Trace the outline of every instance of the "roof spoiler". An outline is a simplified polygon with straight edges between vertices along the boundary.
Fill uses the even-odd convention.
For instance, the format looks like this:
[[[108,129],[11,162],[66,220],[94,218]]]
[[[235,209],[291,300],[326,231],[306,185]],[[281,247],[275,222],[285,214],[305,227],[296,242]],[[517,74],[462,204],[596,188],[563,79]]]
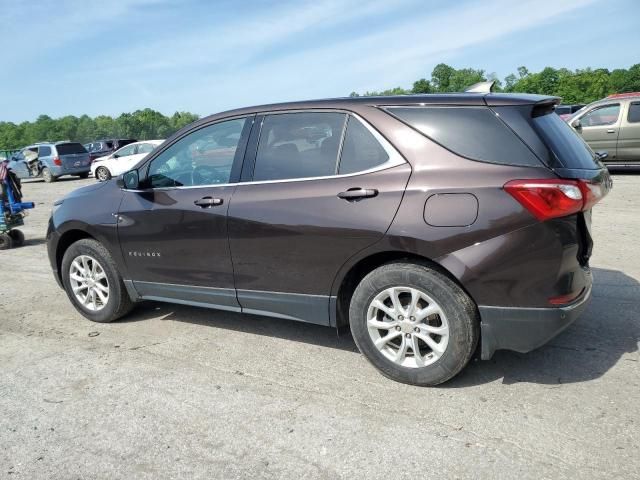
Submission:
[[[495,80],[491,80],[489,81],[485,81],[476,83],[465,89],[465,93],[491,93],[493,89],[494,83],[495,85]]]

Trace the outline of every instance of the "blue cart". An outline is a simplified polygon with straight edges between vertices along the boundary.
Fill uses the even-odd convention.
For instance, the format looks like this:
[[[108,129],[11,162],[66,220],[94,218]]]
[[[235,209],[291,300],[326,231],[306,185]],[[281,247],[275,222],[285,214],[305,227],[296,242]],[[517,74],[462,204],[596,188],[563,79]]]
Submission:
[[[0,250],[4,250],[17,246],[21,246],[24,242],[24,234],[15,228],[24,225],[24,219],[27,209],[31,209],[35,206],[33,202],[22,202],[22,196],[20,180],[12,171],[7,169],[6,162],[0,167]]]

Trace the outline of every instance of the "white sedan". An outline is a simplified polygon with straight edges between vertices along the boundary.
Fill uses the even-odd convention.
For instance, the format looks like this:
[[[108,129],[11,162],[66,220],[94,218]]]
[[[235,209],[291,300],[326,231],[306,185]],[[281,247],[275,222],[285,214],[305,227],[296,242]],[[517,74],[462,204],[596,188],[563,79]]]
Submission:
[[[98,181],[105,181],[110,179],[111,177],[119,175],[131,169],[141,160],[158,146],[165,140],[147,140],[129,144],[106,156],[97,158],[91,165],[91,172]]]

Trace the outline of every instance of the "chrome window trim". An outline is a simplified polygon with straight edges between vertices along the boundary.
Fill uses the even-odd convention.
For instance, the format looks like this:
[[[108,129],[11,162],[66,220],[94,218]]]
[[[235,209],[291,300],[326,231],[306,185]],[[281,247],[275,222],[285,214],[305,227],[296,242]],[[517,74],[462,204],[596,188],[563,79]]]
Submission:
[[[365,126],[365,127],[382,146],[389,157],[387,161],[375,167],[368,169],[346,174],[337,174],[313,177],[294,178],[271,180],[237,182],[221,184],[212,184],[192,186],[181,186],[152,188],[145,190],[138,190],[122,189],[125,191],[134,192],[167,191],[181,189],[181,190],[201,188],[224,187],[230,187],[242,185],[253,185],[323,180],[323,179],[346,178],[378,172],[404,164],[409,163],[388,140],[369,123],[359,115],[350,111],[334,109],[297,109],[295,110],[285,110],[269,112],[269,111],[250,114],[253,115],[275,115],[293,113],[316,113],[333,112],[346,114],[348,120],[349,115],[353,117]],[[193,130],[196,131],[211,125],[229,120],[241,118],[246,118],[250,115],[243,115],[226,118]],[[178,139],[174,143],[188,135],[187,133]],[[147,169],[150,164],[157,156],[148,162]],[[346,135],[346,127],[343,131],[343,135]]]

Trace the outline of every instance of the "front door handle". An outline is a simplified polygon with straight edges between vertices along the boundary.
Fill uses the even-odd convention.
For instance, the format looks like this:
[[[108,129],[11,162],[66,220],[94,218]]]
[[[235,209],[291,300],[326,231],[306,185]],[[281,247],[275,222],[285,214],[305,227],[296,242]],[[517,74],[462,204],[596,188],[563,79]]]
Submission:
[[[374,197],[378,195],[378,190],[374,189],[351,188],[346,191],[338,193],[338,198],[344,199],[348,201]]]
[[[609,129],[608,128],[607,133],[615,133],[615,130],[613,129]]]
[[[219,198],[213,198],[208,196],[194,201],[194,204],[203,208],[206,208],[214,206],[218,206],[223,204],[223,199]]]

